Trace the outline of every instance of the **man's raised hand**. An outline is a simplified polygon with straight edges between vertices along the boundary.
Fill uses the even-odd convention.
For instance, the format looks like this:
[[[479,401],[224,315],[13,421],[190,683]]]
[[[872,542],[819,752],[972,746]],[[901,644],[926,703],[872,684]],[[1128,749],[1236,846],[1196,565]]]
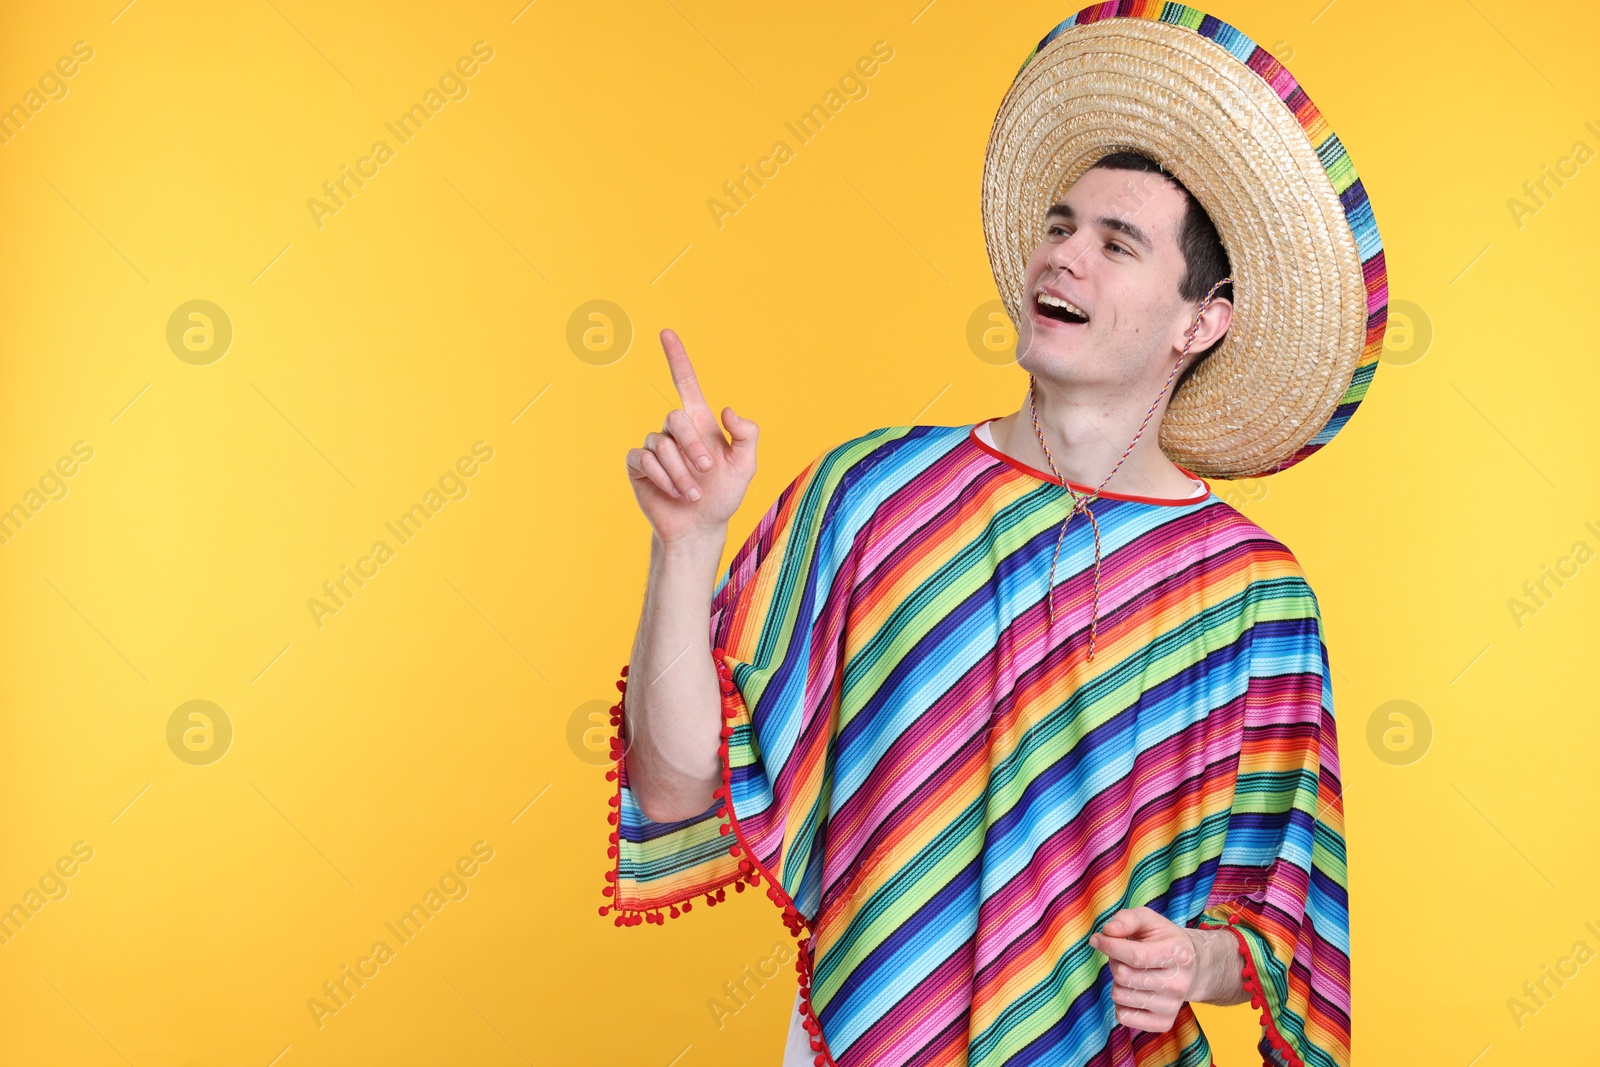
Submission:
[[[669,411],[661,431],[646,433],[643,446],[629,450],[625,462],[638,504],[663,544],[698,535],[724,536],[727,524],[737,509],[756,470],[757,425],[724,406],[719,427],[700,389],[685,347],[672,329],[663,329],[660,338],[682,407]]]

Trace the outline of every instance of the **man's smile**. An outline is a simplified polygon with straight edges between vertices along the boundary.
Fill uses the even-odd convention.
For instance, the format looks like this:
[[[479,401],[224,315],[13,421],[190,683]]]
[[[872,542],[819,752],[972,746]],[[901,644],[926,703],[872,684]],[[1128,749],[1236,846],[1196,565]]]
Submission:
[[[1083,308],[1069,300],[1044,288],[1040,288],[1036,293],[1034,300],[1033,317],[1036,323],[1052,328],[1086,324],[1089,320],[1089,315]]]

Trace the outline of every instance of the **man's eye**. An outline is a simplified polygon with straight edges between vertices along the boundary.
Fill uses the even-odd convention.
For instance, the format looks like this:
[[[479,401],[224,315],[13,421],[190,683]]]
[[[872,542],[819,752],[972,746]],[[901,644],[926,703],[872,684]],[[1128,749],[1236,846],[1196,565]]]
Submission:
[[[1047,236],[1053,236],[1059,233],[1065,235],[1070,236],[1071,232],[1067,227],[1061,224],[1052,224],[1047,227]],[[1113,242],[1107,242],[1106,246],[1118,252],[1124,256],[1132,256],[1131,251],[1124,246]]]

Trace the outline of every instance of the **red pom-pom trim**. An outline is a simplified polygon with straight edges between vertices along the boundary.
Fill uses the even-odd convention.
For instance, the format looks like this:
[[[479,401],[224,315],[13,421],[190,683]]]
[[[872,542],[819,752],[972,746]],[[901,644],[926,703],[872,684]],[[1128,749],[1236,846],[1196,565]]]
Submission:
[[[747,884],[760,887],[765,875],[767,896],[779,907],[787,929],[800,942],[796,965],[800,997],[798,1010],[815,1056],[814,1067],[836,1067],[811,1002],[812,957],[809,943],[812,939],[811,927],[777,879],[773,877],[750,848],[732,808],[729,740],[734,732],[732,720],[738,717],[741,699],[725,661],[725,649],[717,647],[712,650],[722,701],[723,722],[718,752],[722,767],[722,785],[712,794],[723,802],[716,813],[723,821],[718,830],[727,838],[729,853],[739,861],[735,892],[743,892]],[[620,766],[623,755],[624,708],[628,665],[623,665],[616,688],[624,695],[612,709],[612,724],[618,732],[611,740],[610,756],[619,766],[607,772],[607,779],[617,781],[616,792],[609,802],[608,821],[611,827],[607,857],[613,861],[601,891],[609,900],[598,909],[601,916],[612,914],[615,927],[636,926],[642,922],[663,925],[668,913],[673,918],[692,910],[693,898],[668,903],[669,912],[664,914],[660,907],[636,908],[618,902],[616,890],[620,875],[620,801],[622,784]],[[702,893],[706,906],[713,906],[726,900],[725,887]],[[1296,1058],[1295,1067],[1303,1067]]]
[[[1282,1054],[1291,1067],[1304,1067],[1304,1062],[1278,1029],[1271,1015],[1260,978],[1244,934],[1238,927],[1238,913],[1228,915],[1226,927],[1237,939],[1243,960],[1242,984],[1250,996],[1250,1004],[1259,1010],[1262,1027],[1270,1046]]]

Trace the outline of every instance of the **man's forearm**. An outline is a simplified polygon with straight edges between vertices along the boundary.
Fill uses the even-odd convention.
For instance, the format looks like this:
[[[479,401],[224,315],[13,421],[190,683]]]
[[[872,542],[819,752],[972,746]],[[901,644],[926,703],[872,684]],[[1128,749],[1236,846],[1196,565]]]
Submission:
[[[1248,1000],[1249,996],[1243,985],[1243,958],[1236,935],[1230,930],[1188,928],[1187,932],[1196,949],[1196,982],[1189,1001],[1225,1005],[1235,1004]]]
[[[710,661],[709,606],[726,537],[723,533],[665,544],[652,534],[649,573],[640,624],[631,656],[625,700],[629,785],[645,815],[658,821],[672,821],[701,813],[711,804],[713,791],[720,783],[720,699],[715,668]]]

